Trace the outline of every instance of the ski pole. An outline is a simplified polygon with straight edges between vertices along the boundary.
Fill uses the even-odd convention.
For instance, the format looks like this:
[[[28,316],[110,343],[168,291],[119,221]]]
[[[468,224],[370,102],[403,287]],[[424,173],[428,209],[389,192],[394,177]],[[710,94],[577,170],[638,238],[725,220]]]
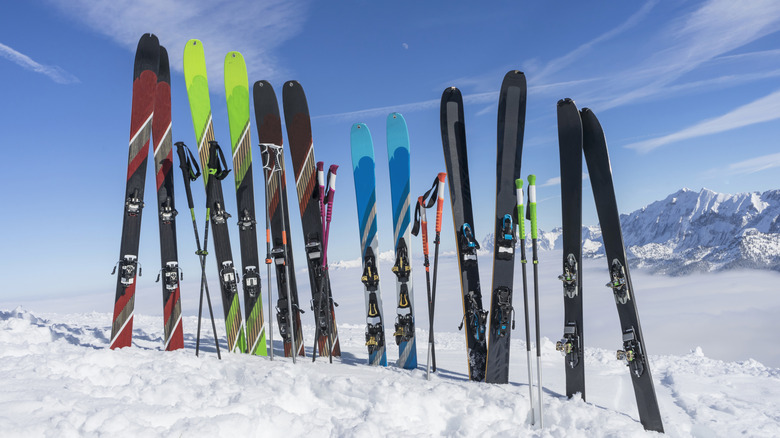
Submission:
[[[528,175],[528,181],[529,215],[531,223],[532,247],[533,268],[534,280],[534,296],[535,318],[536,342],[537,368],[538,399],[539,415],[539,422],[540,428],[543,428],[542,371],[541,366],[540,325],[539,316],[538,265],[537,240],[538,233],[537,226],[537,213],[535,175]]]
[[[313,346],[312,362],[316,361],[317,352],[321,331],[319,317],[319,313],[322,309],[322,302],[325,284],[324,276],[324,258],[321,254],[320,258],[323,260],[323,264],[320,267],[320,276],[319,293],[314,293],[318,300],[317,304],[312,301],[312,309],[315,313],[315,334]],[[320,213],[321,229],[321,248],[324,253],[325,215],[325,188],[324,165],[323,161],[316,162],[316,174],[318,186],[318,190],[317,195]],[[319,355],[322,355],[321,350]]]
[[[444,172],[440,172],[437,177],[438,179],[437,202],[437,208],[435,228],[434,249],[434,260],[433,279],[431,293],[431,323],[430,338],[433,367],[433,371],[436,372],[436,364],[434,347],[433,326],[435,310],[436,289],[438,269],[438,259],[440,243],[440,238],[444,200],[444,188],[447,174]]]
[[[288,248],[286,230],[287,226],[285,222],[284,214],[281,214],[282,242],[284,253],[284,262],[285,290],[288,303],[289,332],[291,336],[292,356],[294,365],[296,362],[296,357],[299,353],[299,347],[297,344],[297,337],[295,331],[295,324],[293,318],[293,303],[289,281],[290,276],[289,267],[287,260],[289,255]],[[280,191],[283,186],[281,157],[281,147],[275,146],[273,149],[275,154],[274,165],[275,172],[277,173],[278,185]],[[283,194],[280,192],[280,199]]]
[[[523,289],[525,321],[525,328],[527,355],[527,361],[529,388],[529,398],[531,409],[531,424],[534,424],[535,407],[533,390],[531,340],[530,335],[529,309],[526,266],[527,262],[526,258],[525,237],[525,220],[523,190],[523,179],[516,179],[517,215],[518,232],[521,244],[520,246]]]
[[[331,165],[327,174],[328,186],[327,197],[325,201],[327,204],[327,212],[325,218],[325,228],[323,242],[323,267],[325,274],[323,281],[326,285],[328,318],[327,322],[328,326],[328,336],[329,362],[332,363],[332,358],[335,348],[335,343],[333,337],[333,307],[337,304],[333,301],[328,278],[328,269],[327,254],[329,238],[329,233],[332,215],[333,203],[335,195],[335,184],[338,165]]]
[[[272,288],[271,276],[272,270],[271,266],[272,262],[271,247],[271,236],[270,219],[269,204],[270,200],[268,200],[270,180],[273,174],[273,170],[270,166],[270,152],[265,144],[260,144],[266,198],[265,203],[266,237],[266,245],[267,253],[265,261],[267,266],[268,294],[268,311],[269,315],[268,320],[268,325],[270,345],[270,360],[274,360],[273,339],[273,323]]]
[[[192,153],[183,142],[176,142],[177,152],[179,159],[183,177],[188,204],[192,219],[194,233],[196,241],[196,253],[199,257],[201,265],[202,274],[201,279],[198,327],[196,341],[196,356],[198,356],[199,350],[202,306],[204,291],[206,295],[210,313],[217,354],[221,361],[221,356],[208,286],[206,278],[205,261],[207,251],[201,248],[194,209],[194,203],[191,190],[191,181],[197,180],[201,173],[196,160]],[[207,243],[208,229],[209,220],[207,214],[204,236],[204,247]],[[196,170],[193,172],[193,165]]]
[[[420,216],[420,220],[422,232],[422,239],[426,280],[428,305],[429,327],[429,340],[426,370],[426,377],[428,381],[430,379],[432,357],[433,337],[432,312],[432,303],[430,269],[429,256],[428,236],[427,231],[427,219],[425,209],[425,201],[423,196],[419,196],[418,199],[417,211]]]

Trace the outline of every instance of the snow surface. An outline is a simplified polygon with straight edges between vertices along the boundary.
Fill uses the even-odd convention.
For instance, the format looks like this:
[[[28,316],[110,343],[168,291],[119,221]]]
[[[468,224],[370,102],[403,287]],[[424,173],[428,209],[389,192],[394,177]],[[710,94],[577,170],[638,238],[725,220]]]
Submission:
[[[343,357],[330,364],[324,359],[299,361],[297,365],[284,358],[271,359],[226,353],[219,362],[207,340],[199,358],[194,355],[194,331],[186,330],[185,349],[174,352],[161,351],[161,324],[157,317],[135,315],[134,347],[116,351],[108,350],[109,313],[57,314],[42,317],[19,308],[0,312],[0,377],[4,383],[0,396],[0,427],[3,436],[326,436],[475,436],[626,437],[659,436],[643,430],[637,417],[632,386],[625,366],[614,359],[614,352],[590,347],[585,357],[588,401],[566,399],[561,357],[549,340],[542,341],[545,430],[531,425],[523,340],[512,340],[514,354],[508,386],[469,382],[464,374],[464,337],[458,333],[438,333],[436,346],[439,371],[427,382],[422,366],[410,372],[392,366],[398,350],[389,347],[391,366],[384,368],[367,367],[362,325],[340,325]],[[725,362],[705,357],[700,348],[682,356],[651,355],[650,360],[667,435],[683,437],[770,437],[780,435],[780,370],[766,367],[755,361]],[[195,317],[186,317],[183,324],[192,330],[196,325]],[[314,331],[307,325],[304,337],[311,339]],[[423,340],[428,333],[418,330]]]
[[[209,322],[204,321],[201,357],[194,356],[198,276],[190,272],[182,284],[185,350],[163,352],[160,287],[151,275],[138,278],[133,347],[118,351],[108,350],[114,277],[108,277],[105,293],[25,302],[0,298],[0,336],[0,436],[303,436],[550,436],[554,437],[653,436],[641,428],[627,368],[614,357],[621,344],[620,331],[604,258],[583,261],[587,402],[566,399],[563,357],[553,349],[562,332],[562,286],[556,278],[562,257],[560,250],[540,253],[540,291],[545,430],[531,425],[523,324],[521,271],[517,265],[514,303],[518,326],[512,335],[509,386],[468,382],[464,336],[457,328],[462,316],[456,258],[451,253],[441,254],[436,316],[436,349],[440,373],[426,382],[424,370],[428,322],[425,310],[425,278],[418,256],[414,258],[419,370],[405,371],[392,366],[399,353],[389,334],[388,368],[368,368],[364,342],[363,295],[359,267],[345,261],[331,272],[343,357],[330,364],[324,359],[299,361],[294,367],[292,361],[223,353],[223,361],[217,361]],[[667,435],[687,437],[780,436],[780,351],[774,342],[780,305],[778,272],[743,270],[675,277],[654,275],[637,268],[632,275],[647,348]],[[391,260],[380,259],[380,275],[388,326],[394,317]],[[480,254],[482,287],[487,308],[492,264],[488,254]],[[309,311],[303,315],[305,344],[310,355],[314,331]],[[297,271],[300,296],[305,303],[310,295],[305,268]],[[216,326],[224,349],[224,321],[219,319]],[[220,300],[215,296],[214,313],[222,315]],[[266,278],[263,274],[263,298],[267,313]],[[275,352],[282,353],[276,326]]]

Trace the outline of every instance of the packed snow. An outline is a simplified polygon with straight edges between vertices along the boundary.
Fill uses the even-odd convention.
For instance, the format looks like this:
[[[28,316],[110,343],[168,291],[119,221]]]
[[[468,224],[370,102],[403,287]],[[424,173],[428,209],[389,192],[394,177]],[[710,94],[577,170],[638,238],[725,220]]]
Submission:
[[[276,326],[275,359],[225,353],[224,320],[216,320],[222,348],[222,361],[217,359],[209,322],[204,320],[200,357],[195,356],[197,277],[183,282],[185,350],[163,352],[160,286],[142,276],[136,302],[133,347],[114,351],[108,349],[113,291],[72,300],[33,301],[15,304],[0,300],[0,401],[0,427],[3,436],[307,436],[549,436],[553,437],[656,436],[641,427],[627,367],[614,356],[621,342],[615,307],[607,282],[604,259],[584,261],[586,400],[565,398],[564,360],[554,347],[562,332],[562,296],[560,282],[555,279],[561,252],[544,252],[540,266],[544,430],[531,423],[520,275],[516,270],[517,329],[513,332],[509,385],[468,382],[464,333],[456,331],[462,315],[455,260],[451,255],[442,255],[436,317],[436,351],[439,370],[428,382],[424,376],[428,331],[423,270],[414,271],[419,368],[411,371],[395,368],[398,351],[388,330],[388,368],[369,367],[364,343],[363,300],[358,267],[346,262],[331,271],[343,355],[330,364],[325,357],[311,363],[311,343],[314,333],[310,311],[303,315],[307,358],[294,364],[283,356]],[[776,286],[780,274],[769,271],[738,271],[676,278],[650,275],[638,269],[632,273],[654,380],[667,435],[686,437],[780,436],[780,353],[771,341],[780,304]],[[379,272],[384,280],[385,316],[390,328],[393,315],[390,262],[384,259]],[[490,284],[490,258],[482,256],[482,289],[486,295]],[[299,285],[306,285],[306,270],[298,270]],[[215,296],[215,314],[223,315],[219,298]],[[301,286],[300,297],[309,297],[309,291]],[[89,311],[97,306],[107,311]]]

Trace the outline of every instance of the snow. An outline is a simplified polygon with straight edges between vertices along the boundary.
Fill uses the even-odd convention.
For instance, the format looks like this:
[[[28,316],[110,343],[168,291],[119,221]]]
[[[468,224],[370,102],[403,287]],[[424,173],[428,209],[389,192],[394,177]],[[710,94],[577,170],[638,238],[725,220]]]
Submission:
[[[0,312],[0,377],[4,383],[0,398],[0,428],[5,436],[308,436],[547,436],[551,437],[658,436],[644,431],[638,421],[633,392],[625,366],[614,359],[614,352],[591,347],[586,354],[588,402],[565,398],[562,359],[550,340],[542,340],[545,430],[531,425],[523,340],[512,340],[514,355],[508,386],[469,382],[463,372],[465,341],[460,333],[437,333],[438,372],[427,382],[422,364],[417,370],[368,367],[361,325],[340,326],[343,357],[330,364],[324,359],[299,361],[296,366],[288,359],[226,354],[218,361],[207,335],[199,358],[194,355],[194,331],[186,331],[185,350],[161,352],[161,328],[157,317],[135,315],[134,347],[116,351],[107,349],[111,315],[99,313],[39,315],[19,308]],[[667,435],[686,437],[776,436],[780,431],[780,371],[752,360],[728,362],[707,358],[700,348],[681,356],[651,356],[651,364]],[[185,317],[184,327],[196,327],[196,317]],[[305,328],[305,339],[312,338],[312,327]],[[391,363],[398,352],[390,346]],[[419,330],[420,339],[428,338],[426,330]]]
[[[464,333],[456,331],[462,315],[455,254],[441,254],[436,319],[436,348],[439,372],[427,382],[424,369],[428,323],[425,308],[425,280],[420,259],[414,258],[419,368],[410,372],[393,366],[399,352],[387,332],[389,368],[367,367],[360,267],[345,262],[331,272],[343,356],[330,365],[326,359],[292,361],[278,356],[282,351],[276,326],[275,359],[224,353],[224,321],[216,321],[224,358],[217,361],[209,322],[204,323],[200,357],[194,355],[198,280],[194,274],[183,283],[185,350],[163,352],[160,288],[153,278],[139,277],[132,348],[115,351],[108,350],[113,289],[74,299],[19,302],[0,299],[0,337],[0,427],[3,436],[281,436],[548,436],[553,437],[656,436],[641,429],[627,367],[614,356],[621,343],[614,301],[606,286],[607,268],[604,258],[583,260],[587,401],[566,399],[563,357],[553,348],[562,331],[562,292],[557,276],[562,255],[559,250],[539,253],[545,430],[531,424],[519,265],[515,277],[517,328],[512,335],[509,385],[492,385],[467,381]],[[685,437],[780,436],[780,352],[772,342],[780,306],[776,285],[780,274],[770,271],[738,270],[681,277],[661,276],[637,268],[632,275],[652,372],[667,435]],[[393,321],[392,261],[382,259],[379,265],[386,321]],[[480,256],[483,294],[489,292],[491,263],[488,257]],[[305,344],[310,355],[314,331],[310,311],[303,315]],[[299,296],[308,297],[306,269],[298,271]],[[215,314],[223,315],[219,299],[214,296]]]

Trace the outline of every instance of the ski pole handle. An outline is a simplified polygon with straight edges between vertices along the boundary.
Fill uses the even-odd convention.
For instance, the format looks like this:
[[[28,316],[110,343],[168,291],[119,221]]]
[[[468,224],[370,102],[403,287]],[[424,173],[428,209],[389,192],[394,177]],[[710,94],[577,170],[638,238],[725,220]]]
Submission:
[[[339,166],[334,164],[329,167],[328,176],[327,204],[328,209],[327,212],[327,222],[330,222],[331,218],[333,202],[334,197],[336,188],[335,187],[337,172]]]
[[[537,214],[536,191],[536,175],[528,175],[528,185],[529,212],[531,224],[531,231],[532,239],[537,239]]]
[[[443,207],[444,189],[446,177],[446,173],[442,172],[438,174],[438,179],[437,208],[436,227],[436,231],[437,235],[440,233],[441,229],[442,213]]]
[[[427,233],[427,219],[424,204],[424,196],[418,197],[418,202],[420,214],[420,219],[422,232],[423,248],[423,252],[425,257],[427,258],[429,254],[428,238]]]
[[[515,183],[516,185],[517,209],[517,223],[519,228],[518,231],[519,237],[521,240],[525,240],[525,222],[524,218],[525,216],[524,207],[523,184],[523,179],[516,179]]]

